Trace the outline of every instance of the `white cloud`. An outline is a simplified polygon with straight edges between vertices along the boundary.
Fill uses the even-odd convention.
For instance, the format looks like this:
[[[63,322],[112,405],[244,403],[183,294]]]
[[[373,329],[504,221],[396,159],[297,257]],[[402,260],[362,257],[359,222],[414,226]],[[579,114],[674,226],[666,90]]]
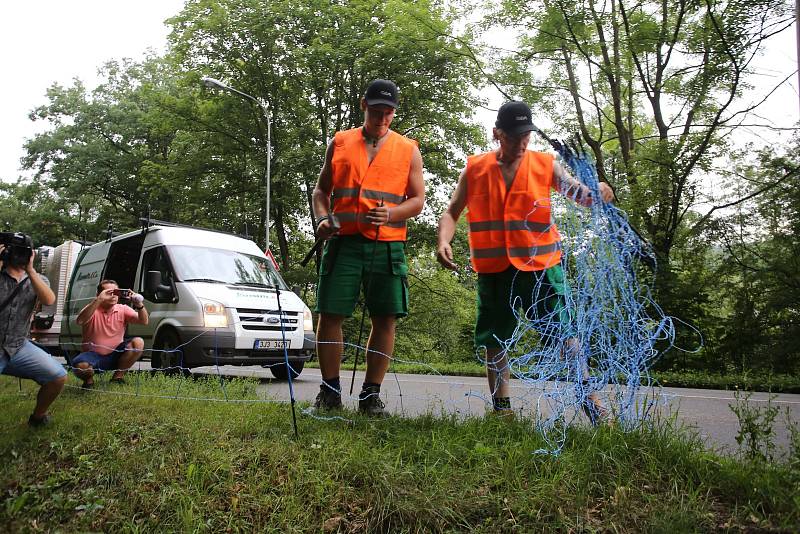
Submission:
[[[3,79],[0,85],[0,179],[13,182],[20,176],[19,161],[24,153],[22,143],[37,132],[36,126],[28,118],[28,113],[37,106],[46,103],[45,91],[55,82],[70,86],[74,77],[80,78],[89,88],[97,84],[97,70],[105,61],[126,57],[140,59],[149,47],[161,52],[165,47],[168,30],[163,21],[178,13],[183,5],[183,0],[76,0],[70,1],[48,0],[28,0],[5,3],[0,21],[0,71]]]

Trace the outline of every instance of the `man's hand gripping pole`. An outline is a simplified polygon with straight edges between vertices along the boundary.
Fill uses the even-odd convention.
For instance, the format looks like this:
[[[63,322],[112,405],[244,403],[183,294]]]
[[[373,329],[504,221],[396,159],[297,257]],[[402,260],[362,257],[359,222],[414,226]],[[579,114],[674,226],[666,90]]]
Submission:
[[[327,236],[325,237],[319,236],[316,240],[314,244],[300,263],[301,266],[305,267],[310,260],[315,255],[322,244],[327,238]],[[341,227],[338,218],[332,213],[328,215],[328,220],[331,226],[334,229],[334,233],[339,231]]]

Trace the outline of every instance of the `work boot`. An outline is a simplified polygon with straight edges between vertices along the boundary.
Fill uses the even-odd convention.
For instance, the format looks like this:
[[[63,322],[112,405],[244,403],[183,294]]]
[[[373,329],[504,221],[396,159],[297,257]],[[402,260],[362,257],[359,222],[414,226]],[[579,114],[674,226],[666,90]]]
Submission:
[[[331,388],[323,383],[320,387],[320,391],[317,395],[314,406],[316,412],[325,412],[342,409],[342,402],[340,393]]]
[[[385,404],[380,398],[380,386],[367,386],[365,385],[359,395],[359,402],[358,411],[365,415],[377,417],[383,417],[388,415],[385,411]]]
[[[47,414],[38,417],[32,414],[28,420],[28,425],[33,428],[38,428],[49,425],[51,421],[51,415]]]

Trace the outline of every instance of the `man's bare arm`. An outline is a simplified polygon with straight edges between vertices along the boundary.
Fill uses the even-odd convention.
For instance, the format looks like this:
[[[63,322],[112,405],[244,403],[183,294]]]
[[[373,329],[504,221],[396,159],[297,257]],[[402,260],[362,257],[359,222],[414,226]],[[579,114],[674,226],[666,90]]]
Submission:
[[[113,293],[115,288],[103,289],[89,304],[88,304],[80,311],[76,320],[77,324],[83,325],[89,321],[95,311],[103,301],[109,301],[113,300]]]
[[[149,321],[149,316],[144,304],[144,297],[140,294],[131,292],[130,296],[132,309],[137,312],[137,317],[129,322],[133,324],[147,325]]]
[[[313,223],[316,229],[316,233],[318,237],[329,237],[336,232],[329,220],[323,220],[317,227],[316,222],[320,217],[330,214],[331,208],[330,196],[333,188],[333,184],[331,163],[335,147],[333,139],[329,144],[326,150],[325,159],[316,185],[312,194],[312,205],[315,219]]]
[[[99,295],[88,304],[81,309],[76,320],[77,324],[82,326],[82,325],[86,324],[100,304]]]
[[[143,306],[137,310],[137,317],[129,322],[135,324],[143,325],[147,325],[149,321],[149,315],[145,307]]]
[[[437,260],[445,267],[455,271],[458,267],[453,260],[453,253],[450,244],[455,233],[457,222],[466,205],[467,199],[467,182],[465,177],[466,169],[464,169],[461,174],[455,190],[452,196],[448,207],[439,219],[438,231]]]
[[[44,305],[52,305],[56,299],[55,295],[51,289],[34,269],[33,265],[35,254],[32,250],[29,261],[25,269],[31,281],[32,287],[39,301]]]
[[[566,171],[560,163],[554,161],[553,172],[553,188],[568,198],[586,207],[591,206],[593,202],[591,191],[588,187],[580,182]],[[604,182],[599,182],[599,188],[601,199],[606,203],[614,200],[614,193],[610,186]]]

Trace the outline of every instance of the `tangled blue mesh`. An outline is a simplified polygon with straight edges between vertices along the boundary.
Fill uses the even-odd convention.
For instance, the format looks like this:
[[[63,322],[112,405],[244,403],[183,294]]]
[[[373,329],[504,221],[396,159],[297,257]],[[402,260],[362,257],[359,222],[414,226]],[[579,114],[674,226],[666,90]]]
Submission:
[[[634,428],[646,418],[654,401],[639,395],[640,387],[653,385],[648,370],[659,354],[673,346],[675,331],[672,318],[665,315],[650,295],[655,268],[655,256],[650,245],[630,225],[624,213],[613,204],[596,201],[588,208],[574,202],[579,193],[572,191],[570,201],[557,194],[553,195],[551,209],[562,238],[562,264],[565,273],[567,321],[559,321],[559,310],[536,314],[545,295],[540,282],[533,291],[530,308],[522,309],[513,289],[509,300],[518,320],[518,327],[510,339],[501,340],[512,376],[521,380],[527,387],[527,402],[534,402],[536,424],[551,446],[549,450],[536,451],[557,454],[563,446],[566,427],[583,412],[593,424],[614,421],[625,429]],[[554,142],[563,163],[580,182],[589,188],[593,199],[600,199],[599,181],[595,165],[587,153],[562,143]],[[645,276],[650,276],[651,284],[642,281]]]

